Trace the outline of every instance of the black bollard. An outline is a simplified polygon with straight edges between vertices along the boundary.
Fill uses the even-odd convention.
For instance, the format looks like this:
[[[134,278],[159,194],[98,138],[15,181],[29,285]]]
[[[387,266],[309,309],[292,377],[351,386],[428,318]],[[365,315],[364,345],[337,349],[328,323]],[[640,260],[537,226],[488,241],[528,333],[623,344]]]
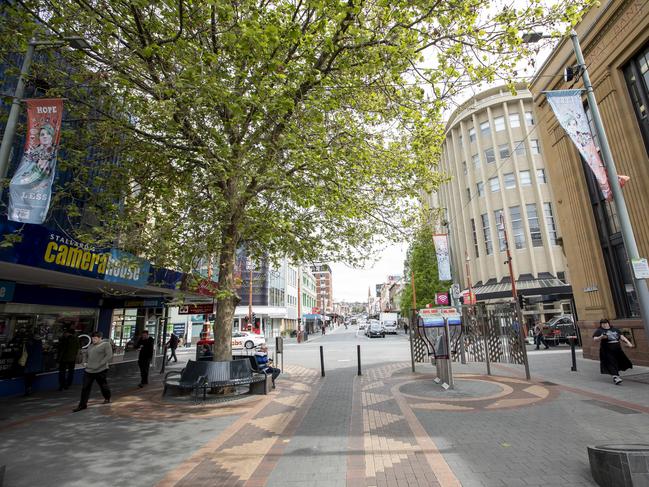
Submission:
[[[360,345],[357,345],[357,362],[358,368],[357,375],[360,376],[362,375],[361,370],[361,349]]]
[[[568,337],[569,342],[571,349],[571,354],[572,362],[571,371],[577,371],[576,354],[575,347],[576,341],[576,337]]]
[[[325,377],[324,359],[323,352],[323,346],[321,346],[319,347],[320,351],[320,357],[321,373],[321,377]]]

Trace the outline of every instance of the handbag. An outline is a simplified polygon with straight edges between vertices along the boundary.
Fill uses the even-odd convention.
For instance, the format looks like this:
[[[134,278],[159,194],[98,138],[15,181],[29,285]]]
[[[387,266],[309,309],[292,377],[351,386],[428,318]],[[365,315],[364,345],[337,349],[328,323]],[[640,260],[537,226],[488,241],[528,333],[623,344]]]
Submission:
[[[26,349],[26,345],[23,345],[22,353],[18,361],[18,363],[21,367],[25,367],[25,366],[27,362],[28,354]]]

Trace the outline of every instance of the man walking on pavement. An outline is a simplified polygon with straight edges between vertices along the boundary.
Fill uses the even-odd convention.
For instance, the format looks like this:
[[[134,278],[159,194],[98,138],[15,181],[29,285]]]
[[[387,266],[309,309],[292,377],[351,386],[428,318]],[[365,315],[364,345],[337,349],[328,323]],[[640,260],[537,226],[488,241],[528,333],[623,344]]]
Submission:
[[[81,398],[78,406],[72,412],[77,412],[86,409],[93,382],[97,382],[104,398],[104,404],[110,403],[111,393],[106,380],[109,364],[113,354],[111,344],[106,341],[102,341],[102,332],[94,332],[91,336],[91,342],[86,352],[86,359]]]
[[[136,345],[136,349],[139,349],[138,364],[141,376],[141,380],[137,387],[143,388],[148,383],[148,379],[150,364],[152,360],[154,351],[154,339],[149,336],[149,332],[145,328],[142,332]]]
[[[541,343],[544,345],[545,349],[548,349],[549,347],[547,343],[544,338],[541,324],[537,321],[535,324],[534,329],[534,341],[536,346],[535,350],[539,350]]]
[[[170,355],[166,363],[170,363],[171,359],[173,358],[174,362],[177,362],[176,351],[177,348],[179,343],[179,338],[173,331],[167,343],[167,346],[170,350]]]
[[[80,343],[78,337],[74,334],[74,330],[66,328],[62,336],[59,340],[58,347],[59,371],[58,379],[59,381],[59,391],[69,388],[72,384],[74,377],[75,366],[78,353],[80,349]]]

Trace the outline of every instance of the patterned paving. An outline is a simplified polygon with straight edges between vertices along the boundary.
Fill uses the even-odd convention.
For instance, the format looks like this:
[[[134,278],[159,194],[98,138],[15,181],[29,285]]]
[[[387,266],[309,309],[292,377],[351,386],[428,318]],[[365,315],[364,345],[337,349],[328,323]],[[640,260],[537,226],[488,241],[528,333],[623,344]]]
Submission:
[[[277,389],[267,396],[253,396],[243,401],[240,405],[226,403],[204,409],[211,410],[211,414],[216,414],[215,410],[224,410],[228,414],[237,414],[241,415],[238,421],[222,434],[201,449],[183,464],[160,482],[158,486],[176,486],[180,487],[201,486],[237,487],[263,485],[268,473],[272,468],[272,459],[277,455],[281,435],[289,429],[299,411],[311,394],[317,372],[297,366],[287,366],[282,378],[277,383]],[[209,417],[198,405],[192,413],[199,417]],[[169,414],[166,408],[162,408],[164,414]]]

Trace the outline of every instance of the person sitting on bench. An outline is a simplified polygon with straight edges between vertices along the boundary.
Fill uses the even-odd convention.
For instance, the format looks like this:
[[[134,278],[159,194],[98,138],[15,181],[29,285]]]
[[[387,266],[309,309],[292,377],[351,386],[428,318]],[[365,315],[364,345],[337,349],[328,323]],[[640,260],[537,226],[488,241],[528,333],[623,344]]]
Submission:
[[[281,369],[272,367],[272,360],[268,356],[268,348],[266,344],[259,345],[259,350],[255,354],[255,358],[259,368],[261,372],[262,371],[272,375],[272,384],[273,390],[275,387],[275,379],[281,374]]]

